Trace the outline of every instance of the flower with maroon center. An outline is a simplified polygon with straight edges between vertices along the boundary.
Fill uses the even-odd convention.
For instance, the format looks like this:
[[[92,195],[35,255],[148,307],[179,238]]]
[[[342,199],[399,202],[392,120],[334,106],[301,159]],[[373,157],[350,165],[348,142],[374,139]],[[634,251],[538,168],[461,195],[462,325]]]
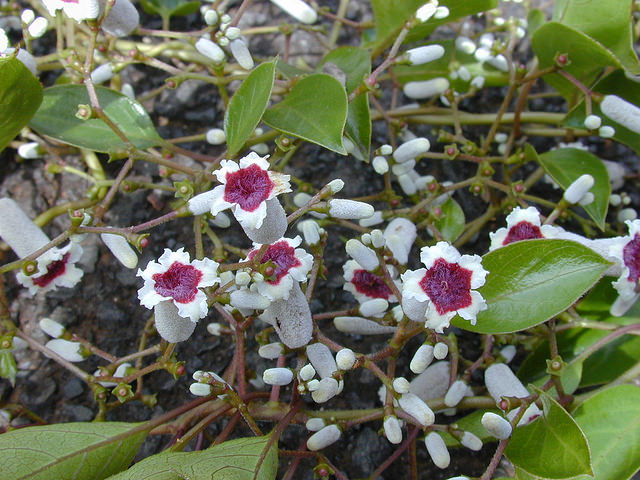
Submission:
[[[421,248],[421,260],[426,268],[413,271],[407,271],[402,276],[403,284],[402,295],[419,302],[427,303],[426,314],[426,327],[431,328],[440,333],[450,324],[450,320],[457,314],[475,325],[477,314],[487,308],[486,303],[480,293],[474,290],[484,285],[487,272],[482,266],[481,259],[478,255],[461,255],[456,248],[445,242],[439,242],[434,246]]]
[[[208,259],[190,261],[189,254],[181,248],[175,252],[166,249],[157,262],[150,260],[143,272],[140,268],[136,274],[144,279],[144,286],[138,290],[138,297],[142,305],[150,309],[154,308],[157,304],[163,301],[172,301],[178,311],[179,317],[188,318],[193,322],[205,317],[208,311],[207,298],[202,288],[211,286],[219,282],[217,273],[218,263]]]
[[[289,176],[276,172],[268,171],[269,163],[265,157],[260,157],[256,152],[252,152],[237,163],[229,160],[223,160],[220,168],[213,173],[222,184],[209,191],[192,198],[189,203],[191,210],[200,213],[200,204],[206,204],[213,216],[226,209],[232,209],[234,215],[244,228],[260,229],[267,216],[267,201],[282,193],[291,192]]]
[[[351,292],[360,304],[369,300],[381,298],[390,302],[398,302],[390,287],[384,281],[381,277],[364,269],[354,260],[348,260],[343,267],[345,283],[343,288],[347,291]],[[389,267],[392,279],[396,275],[394,267]]]
[[[46,0],[45,5],[50,12],[61,8],[67,16],[79,22],[83,20],[93,20],[97,19],[100,13],[100,6],[98,0]]]
[[[18,272],[16,276],[19,282],[25,287],[29,289],[29,293],[33,295],[38,292],[47,292],[55,289],[61,287],[71,288],[79,282],[83,275],[83,271],[74,265],[79,260],[82,255],[83,249],[77,244],[71,241],[66,247],[60,248],[54,247],[36,259],[38,272],[32,275],[26,275],[23,271]]]
[[[260,260],[262,264],[272,261],[273,265],[271,269],[271,275],[262,281],[256,282],[256,287],[259,293],[271,300],[288,299],[294,281],[301,282],[306,281],[306,276],[313,264],[313,256],[301,248],[297,248],[301,242],[301,237],[297,235],[294,239],[283,238],[268,246]],[[263,245],[254,244],[254,249],[250,251],[245,261],[251,260],[258,254]]]
[[[517,207],[506,217],[507,227],[498,229],[495,233],[490,233],[491,244],[489,250],[491,251],[514,242],[525,240],[547,238],[553,238],[557,236],[559,228],[549,225],[541,225],[540,212],[534,207],[529,207],[525,209]]]
[[[627,236],[617,238],[613,240],[609,250],[610,256],[617,260],[622,266],[622,272],[619,278],[612,284],[618,292],[621,299],[629,301],[637,298],[640,291],[640,220],[635,220],[631,221],[627,220],[626,222],[629,232]]]

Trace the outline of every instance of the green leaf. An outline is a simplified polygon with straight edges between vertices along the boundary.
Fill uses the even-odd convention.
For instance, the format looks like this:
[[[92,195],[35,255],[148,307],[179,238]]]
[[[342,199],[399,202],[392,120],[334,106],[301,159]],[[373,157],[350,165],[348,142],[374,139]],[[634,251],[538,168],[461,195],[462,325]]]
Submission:
[[[570,363],[564,367],[561,373],[560,377],[560,381],[565,393],[570,395],[574,393],[580,384],[582,376],[583,368],[583,361],[576,361]]]
[[[83,423],[72,423],[27,427],[11,431],[0,435],[0,470],[3,478],[18,480],[82,479],[87,480],[100,480],[123,470],[130,464],[148,432],[143,430],[128,434],[140,424],[119,422]]]
[[[544,24],[547,20],[545,15],[543,11],[539,9],[531,9],[528,14],[527,17],[528,31],[529,35],[533,35],[538,28]]]
[[[64,143],[104,153],[125,148],[126,144],[109,126],[99,119],[81,120],[75,116],[80,104],[90,104],[86,87],[81,85],[61,85],[45,89],[43,102],[30,123],[31,128],[42,134]],[[120,93],[104,87],[95,87],[99,102],[105,113],[119,128],[136,147],[143,149],[158,145],[164,142],[157,133],[147,113],[139,103]]]
[[[15,385],[16,376],[18,371],[15,359],[12,350],[2,349],[0,352],[0,377],[5,378],[9,380],[12,386]]]
[[[555,22],[549,22],[539,27],[532,36],[532,47],[539,60],[540,70],[553,66],[557,54],[568,54],[570,64],[563,69],[587,86],[592,85],[605,67],[612,66],[618,68],[622,67],[620,61],[602,45],[583,33],[568,26]],[[554,88],[572,104],[583,95],[569,80],[557,73],[553,73],[544,76],[544,80]]]
[[[592,88],[593,91],[604,95],[612,94],[620,97],[637,106],[640,106],[640,90],[637,82],[626,77],[623,70],[617,70],[598,81]],[[592,102],[592,113],[600,116],[603,120],[603,125],[608,125],[615,128],[614,139],[632,148],[636,153],[640,154],[640,135],[632,131],[607,117],[601,110],[598,103]],[[568,114],[564,121],[564,125],[575,128],[584,129],[585,109],[584,101],[582,101]]]
[[[268,104],[275,77],[275,61],[263,63],[254,69],[247,77],[231,99],[224,120],[224,129],[226,135],[229,155],[234,155],[241,149],[260,121]]]
[[[553,479],[562,479],[584,474],[592,474],[591,456],[587,439],[571,416],[552,398],[545,392],[538,390],[543,407],[543,415],[532,423],[515,429],[505,453],[513,464],[531,474]]]
[[[147,14],[157,14],[164,18],[168,19],[173,16],[185,16],[198,11],[200,7],[200,1],[174,0],[141,0],[141,5]]]
[[[434,223],[436,227],[442,235],[445,240],[451,243],[455,241],[465,228],[466,223],[464,212],[458,203],[450,197],[446,202],[439,206],[442,211],[442,213]]]
[[[616,56],[627,70],[635,74],[640,74],[640,63],[633,49],[634,37],[632,27],[632,14],[633,0],[568,0],[556,13],[557,20],[566,25],[582,32],[600,43]]]
[[[597,281],[611,264],[591,250],[575,242],[553,239],[541,239],[516,242],[490,252],[483,257],[482,265],[488,272],[485,285],[479,289],[487,303],[488,309],[479,313],[476,325],[456,317],[452,323],[459,328],[480,333],[508,333],[526,329],[546,321],[567,309]]]
[[[136,464],[128,470],[110,478],[109,480],[202,480],[206,479],[225,480],[253,480],[261,456],[269,444],[270,435],[260,437],[244,438],[228,441],[206,450],[190,452],[166,452],[151,456]],[[256,480],[272,480],[276,478],[278,463],[276,441],[268,449],[257,476]]]
[[[375,44],[380,45],[386,40],[388,42],[391,36],[398,33],[405,22],[413,16],[418,8],[424,4],[425,0],[396,0],[392,1],[386,0],[371,0],[371,4],[373,9],[374,20],[376,25],[376,37]]]
[[[22,62],[12,56],[0,58],[0,153],[28,122],[37,110],[42,100],[42,87],[40,83]]]
[[[558,185],[565,191],[578,177],[584,174],[590,174],[595,180],[594,185],[590,191],[594,194],[595,200],[589,205],[582,207],[602,231],[603,230],[608,207],[608,200],[611,193],[611,189],[607,170],[602,161],[594,155],[584,150],[572,148],[561,148],[538,155],[538,162]],[[527,144],[527,155],[531,155],[528,151],[531,147]]]
[[[338,80],[326,74],[314,74],[297,81],[283,101],[265,111],[263,121],[275,129],[294,136],[322,146],[345,156],[346,152],[342,144],[342,133],[346,122],[347,112],[347,94]]]
[[[330,52],[320,63],[320,67],[328,63],[336,66],[346,74],[346,90],[349,95],[360,86],[371,71],[371,63],[369,51],[356,47],[341,47]],[[368,93],[364,93],[355,98],[349,105],[345,129],[345,135],[353,142],[356,147],[354,154],[358,159],[368,162],[371,142],[371,122]]]
[[[586,436],[591,447],[594,476],[596,480],[625,480],[631,477],[640,467],[640,388],[630,385],[620,385],[600,392],[582,403],[574,413],[574,418]]]

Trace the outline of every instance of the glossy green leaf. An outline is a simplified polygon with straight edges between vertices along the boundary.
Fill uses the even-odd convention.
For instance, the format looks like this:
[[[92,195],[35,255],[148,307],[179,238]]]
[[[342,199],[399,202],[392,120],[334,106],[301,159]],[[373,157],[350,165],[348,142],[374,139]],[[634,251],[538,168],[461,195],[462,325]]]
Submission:
[[[0,470],[2,478],[17,480],[38,480],[67,479],[100,480],[119,472],[128,467],[148,432],[143,430],[131,433],[139,424],[119,422],[107,422],[85,423],[84,422],[28,427],[11,431],[0,435]]]
[[[596,480],[628,480],[640,467],[640,390],[637,386],[629,385],[620,385],[600,392],[582,403],[574,413],[574,418],[586,436],[591,447],[594,476]],[[585,476],[579,480],[586,480],[590,477]]]
[[[446,202],[439,206],[442,212],[441,216],[434,222],[436,227],[442,235],[444,239],[450,243],[453,243],[463,231],[466,224],[464,212],[458,203],[450,197]]]
[[[263,63],[254,69],[247,77],[231,99],[224,120],[224,128],[226,136],[229,155],[234,155],[239,152],[262,118],[268,104],[275,77],[275,61]]]
[[[198,11],[201,4],[199,1],[178,0],[140,0],[141,5],[145,11],[150,14],[157,14],[164,18],[169,18],[173,16],[184,16]]]
[[[583,369],[583,361],[576,361],[570,363],[563,368],[560,377],[561,384],[563,389],[566,394],[573,394],[577,389],[580,383],[582,377]]]
[[[560,22],[584,33],[600,43],[615,55],[627,70],[635,74],[640,74],[640,63],[633,49],[632,12],[633,0],[570,0],[561,4],[553,16]]]
[[[574,420],[559,404],[546,393],[538,390],[543,407],[543,415],[536,420],[529,424],[515,429],[505,453],[512,463],[530,474],[552,479],[563,479],[584,474],[592,474],[591,455],[587,439]]]
[[[570,186],[572,182],[584,174],[589,174],[593,176],[595,183],[590,191],[594,194],[595,200],[589,205],[582,207],[602,231],[603,230],[608,207],[608,200],[611,193],[611,189],[607,170],[602,161],[594,155],[584,150],[573,148],[561,148],[538,155],[538,161],[552,179],[564,190]]]
[[[349,95],[360,86],[365,78],[371,71],[371,63],[369,51],[356,47],[341,47],[330,52],[320,63],[321,67],[327,64],[332,64],[339,68],[346,76],[346,90]],[[368,93],[363,93],[350,102],[348,108],[348,113],[345,128],[345,134],[354,144],[356,148],[354,155],[359,159],[368,162],[371,140],[371,122]]]
[[[568,26],[555,22],[549,22],[539,27],[532,36],[532,47],[539,60],[540,70],[554,65],[555,59],[558,54],[567,54],[571,63],[564,68],[567,72],[587,86],[592,85],[605,67],[621,67],[620,61],[602,45],[585,34]],[[577,89],[574,84],[559,74],[553,73],[544,76],[544,80],[554,88],[569,101],[574,103],[582,96],[582,92]]]
[[[328,149],[344,155],[346,151],[342,144],[342,133],[347,119],[347,96],[345,90],[338,80],[329,75],[323,74],[314,74],[297,81],[289,93],[283,101],[266,110],[263,117],[263,121],[277,130],[322,146]]]
[[[22,62],[11,56],[0,58],[0,153],[28,122],[37,110],[42,100],[42,87],[40,83]]]
[[[205,450],[190,452],[166,452],[151,456],[136,464],[126,471],[110,478],[109,480],[202,480],[207,479],[228,480],[272,480],[276,478],[278,464],[276,443],[270,446],[262,463],[258,475],[253,477],[257,468],[262,454],[267,448],[271,436],[267,435],[262,437],[244,438],[228,441],[214,447]]]
[[[414,15],[417,9],[425,3],[423,0],[398,0],[394,1],[384,0],[371,0],[371,4],[373,11],[374,19],[376,26],[376,38],[375,45],[389,44],[392,40],[391,38],[400,31],[404,23]]]
[[[3,378],[8,379],[12,385],[15,385],[16,376],[18,371],[16,362],[12,351],[7,349],[0,349],[0,377]]]
[[[636,81],[630,79],[625,75],[623,70],[617,70],[597,82],[592,88],[593,91],[603,95],[612,94],[620,97],[637,106],[640,106],[640,90]],[[614,139],[632,148],[636,153],[640,154],[640,135],[632,131],[618,123],[608,118],[601,110],[597,102],[592,102],[592,113],[601,116],[604,125],[612,126],[615,130]],[[583,123],[586,115],[584,102],[580,102],[567,116],[564,121],[565,126],[581,129],[585,128]]]
[[[538,28],[544,24],[547,20],[545,15],[543,11],[535,8],[530,10],[527,16],[528,31],[529,35],[533,35]]]
[[[90,104],[86,87],[81,85],[61,85],[45,89],[43,102],[29,125],[40,134],[50,137],[60,142],[104,153],[125,148],[126,144],[109,126],[99,119],[81,120],[75,116],[80,104],[86,105]],[[148,114],[138,102],[116,91],[102,87],[95,87],[100,105],[106,114],[119,128],[136,147],[143,149],[161,144],[163,140],[159,137]]]
[[[479,313],[475,326],[466,321],[456,317],[452,323],[457,327],[480,333],[508,333],[526,329],[548,320],[567,309],[599,279],[610,264],[599,255],[586,247],[574,242],[551,239],[541,239],[516,242],[490,252],[483,257],[482,265],[488,272],[485,285],[479,289],[487,303],[488,309]]]

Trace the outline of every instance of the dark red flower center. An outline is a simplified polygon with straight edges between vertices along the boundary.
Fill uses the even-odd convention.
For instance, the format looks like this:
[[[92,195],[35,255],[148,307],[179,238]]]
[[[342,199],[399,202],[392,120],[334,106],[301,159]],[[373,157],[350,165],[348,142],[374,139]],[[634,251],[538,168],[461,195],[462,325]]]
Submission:
[[[464,268],[456,263],[450,263],[442,258],[435,260],[433,267],[429,268],[423,278],[419,283],[421,287],[433,303],[437,311],[441,315],[467,307],[472,304],[472,298],[470,294],[472,271]]]
[[[47,273],[39,277],[33,279],[33,283],[37,286],[42,288],[47,286],[56,278],[64,274],[66,270],[66,266],[70,255],[70,253],[66,253],[62,258],[62,259],[54,261],[49,264],[47,268]]]
[[[273,274],[275,278],[269,281],[270,284],[277,285],[284,276],[288,273],[290,269],[301,265],[301,263],[295,255],[295,249],[283,240],[269,246],[266,252],[260,262],[263,264],[272,261],[275,266],[275,270]],[[249,258],[253,258],[258,253],[258,249],[249,254]]]
[[[628,280],[636,284],[640,278],[640,234],[636,234],[632,240],[626,244],[623,250],[623,259],[625,266],[629,268]]]
[[[194,299],[198,292],[197,287],[202,277],[202,272],[191,265],[186,265],[179,262],[174,262],[166,272],[154,274],[153,277],[156,292],[165,297],[170,297],[179,303],[189,303]]]
[[[363,269],[359,269],[354,271],[351,283],[355,286],[356,291],[371,298],[379,298],[388,299],[392,296],[392,292],[388,285],[384,283],[382,279],[376,275]]]
[[[523,240],[544,238],[539,227],[530,223],[526,221],[522,221],[510,228],[508,233],[506,237],[502,243],[503,246],[507,245],[511,243]]]
[[[269,177],[268,172],[264,171],[257,164],[253,164],[247,167],[234,172],[227,173],[224,200],[230,203],[238,203],[243,210],[251,212],[256,210],[263,201],[266,201],[274,187],[274,184]]]

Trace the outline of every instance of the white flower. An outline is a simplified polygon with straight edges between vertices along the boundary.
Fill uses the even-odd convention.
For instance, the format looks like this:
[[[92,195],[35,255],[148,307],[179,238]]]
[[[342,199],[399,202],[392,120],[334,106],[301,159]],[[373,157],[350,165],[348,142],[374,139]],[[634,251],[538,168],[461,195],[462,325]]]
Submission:
[[[207,396],[211,394],[212,392],[212,386],[208,384],[204,383],[194,383],[190,385],[189,389],[192,394],[196,396]]]
[[[288,347],[292,349],[298,348],[304,346],[311,340],[313,332],[313,322],[308,302],[297,281],[295,281],[287,299],[281,299],[272,302],[259,318],[264,321],[272,325],[278,334],[282,342]]]
[[[464,381],[460,380],[456,380],[449,388],[445,396],[444,401],[445,405],[449,407],[455,407],[464,397],[467,392],[468,386]]]
[[[343,267],[345,283],[343,288],[347,291],[351,292],[359,303],[363,303],[373,299],[383,299],[389,302],[397,302],[396,298],[389,287],[382,278],[375,274],[362,268],[359,263],[354,260],[348,260]]]
[[[193,322],[205,317],[208,311],[207,298],[202,288],[211,286],[219,282],[217,273],[218,263],[208,259],[190,261],[189,254],[182,248],[174,252],[166,248],[157,262],[151,260],[143,272],[140,268],[136,274],[144,279],[144,286],[138,290],[138,297],[142,305],[150,309],[164,301],[171,301],[177,309],[180,316],[189,319]]]
[[[336,363],[337,367],[341,370],[350,370],[356,362],[356,358],[354,353],[351,349],[347,348],[343,348],[336,353]]]
[[[314,24],[317,20],[317,14],[314,9],[302,0],[272,0],[270,1],[294,18],[302,23],[309,24]]]
[[[627,220],[626,223],[628,227],[629,235],[615,239],[609,247],[609,255],[618,261],[622,267],[622,273],[618,279],[613,284],[622,300],[629,300],[634,298],[638,295],[640,276],[640,220],[635,220],[631,221]]]
[[[507,227],[498,229],[495,233],[490,233],[491,244],[489,250],[491,251],[514,242],[523,240],[545,238],[553,238],[557,236],[559,231],[556,227],[549,225],[541,225],[540,212],[534,207],[529,207],[525,209],[517,207],[506,217]]]
[[[62,8],[63,12],[69,17],[79,22],[85,20],[93,20],[97,19],[100,13],[100,6],[98,0],[61,0]]]
[[[419,21],[424,23],[430,19],[435,13],[438,7],[438,0],[431,0],[421,6],[416,12],[416,17]]]
[[[439,342],[434,345],[434,347],[433,354],[435,359],[440,360],[445,359],[448,354],[448,345],[443,342]]]
[[[45,34],[48,27],[48,21],[46,18],[39,16],[33,20],[29,26],[28,31],[31,36],[35,38],[39,38]]]
[[[309,431],[316,432],[320,430],[326,426],[324,419],[317,417],[314,417],[310,418],[306,421],[305,426]]]
[[[427,303],[426,318],[426,326],[442,333],[444,328],[448,327],[451,319],[457,314],[475,325],[477,313],[487,308],[486,303],[482,296],[475,290],[483,285],[488,272],[482,267],[480,256],[462,255],[452,246],[445,242],[438,242],[434,247],[424,247],[421,251],[421,260],[426,268],[413,271],[409,270],[402,275],[403,285],[403,297],[411,298],[418,302]]]
[[[474,451],[478,451],[482,449],[483,443],[481,439],[475,435],[470,432],[465,431],[460,439],[460,443],[467,448]]]
[[[139,26],[139,14],[133,3],[128,0],[116,0],[112,6],[107,17],[102,20],[101,27],[105,32],[117,37],[122,37],[130,34]]]
[[[114,73],[112,62],[108,62],[97,67],[91,74],[91,79],[94,84],[100,84],[105,82],[109,80],[113,77]]]
[[[476,45],[474,41],[467,37],[463,36],[457,36],[455,42],[456,49],[460,51],[469,55],[473,54],[476,49]]]

